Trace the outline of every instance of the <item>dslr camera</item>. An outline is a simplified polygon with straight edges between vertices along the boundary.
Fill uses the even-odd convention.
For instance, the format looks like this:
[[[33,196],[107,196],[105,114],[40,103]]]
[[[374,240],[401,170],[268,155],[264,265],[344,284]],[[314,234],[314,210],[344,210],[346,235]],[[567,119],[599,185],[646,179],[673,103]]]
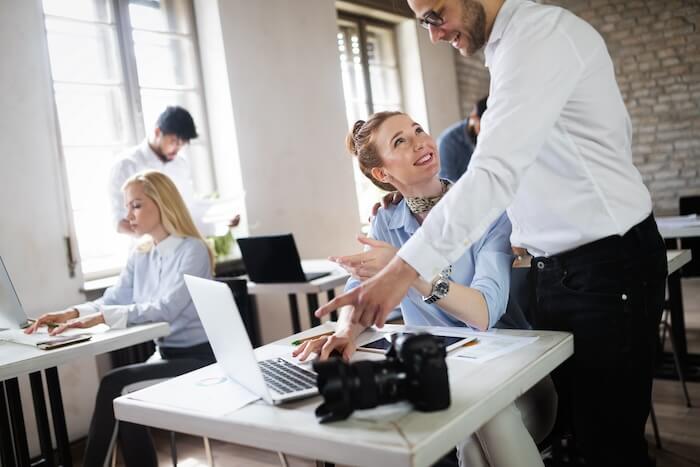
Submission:
[[[358,361],[350,364],[337,357],[333,357],[326,361],[313,363],[313,367],[317,374],[317,385],[324,402],[315,410],[320,423],[324,423],[346,419],[356,409],[365,409],[402,400],[408,400],[417,410],[426,412],[442,410],[450,406],[450,394],[447,367],[445,360],[446,352],[443,342],[438,337],[425,333],[420,334],[393,335],[391,344],[383,361]]]

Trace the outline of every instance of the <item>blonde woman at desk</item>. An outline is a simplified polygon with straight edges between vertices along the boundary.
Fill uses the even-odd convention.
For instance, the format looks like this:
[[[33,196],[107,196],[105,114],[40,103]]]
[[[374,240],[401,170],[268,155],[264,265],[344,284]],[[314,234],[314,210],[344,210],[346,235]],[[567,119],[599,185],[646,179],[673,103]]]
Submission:
[[[373,115],[366,121],[357,121],[347,139],[348,150],[357,158],[363,174],[383,190],[400,192],[404,198],[399,203],[380,210],[372,222],[371,237],[358,239],[369,249],[360,254],[334,258],[353,275],[346,286],[346,290],[356,287],[362,281],[372,276],[391,260],[400,246],[408,240],[419,227],[432,208],[450,188],[450,181],[439,179],[440,163],[436,142],[408,116],[399,112],[381,112]],[[517,307],[506,310],[512,261],[509,238],[511,226],[504,213],[468,251],[441,274],[442,288],[418,279],[400,303],[404,322],[409,325],[470,327],[482,331],[495,327],[506,328],[529,328],[527,323]],[[551,381],[548,376],[457,447],[460,466],[543,466],[535,442],[541,442],[552,428],[555,419],[557,398]],[[303,343],[293,354],[304,360],[316,352],[324,360],[332,350],[339,350],[347,360],[356,349],[355,339],[366,327],[361,324],[352,324],[346,309],[341,315],[336,333]]]
[[[181,196],[172,181],[164,174],[154,171],[145,171],[128,178],[123,187],[128,220],[133,230],[145,240],[133,250],[116,284],[105,291],[102,298],[58,312],[44,314],[26,332],[34,332],[39,326],[51,323],[58,325],[50,334],[58,334],[70,328],[87,328],[104,322],[112,328],[123,328],[133,324],[153,322],[168,322],[172,333],[157,342],[162,360],[118,368],[105,375],[100,384],[87,441],[84,466],[102,466],[107,456],[115,424],[112,402],[126,386],[142,381],[177,376],[214,362],[215,358],[183,280],[183,273],[206,278],[212,278],[214,256],[194,224]],[[119,426],[119,437],[127,466],[157,466],[157,456],[147,427],[121,422]]]

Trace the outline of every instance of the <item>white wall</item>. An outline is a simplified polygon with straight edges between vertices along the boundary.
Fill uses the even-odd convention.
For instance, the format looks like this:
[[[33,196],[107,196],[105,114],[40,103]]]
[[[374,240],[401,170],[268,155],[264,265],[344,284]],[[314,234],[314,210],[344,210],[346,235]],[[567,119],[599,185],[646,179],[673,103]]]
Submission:
[[[218,1],[199,0],[195,4],[203,63],[208,64],[203,71],[206,92],[214,88],[213,83],[221,81],[220,73],[226,73],[233,116],[227,123],[228,127],[212,128],[212,132],[223,132],[237,142],[241,179],[244,188],[248,228],[251,235],[258,235],[293,232],[302,258],[316,258],[359,251],[354,237],[359,230],[351,157],[344,150],[344,139],[347,128],[341,78],[336,45],[336,13],[334,3],[327,0],[267,0],[263,2],[242,0]],[[258,301],[264,340],[284,336],[290,329],[286,297],[263,297]],[[209,33],[221,29],[222,47],[204,47],[217,41]],[[208,22],[218,19],[219,25]]]
[[[219,2],[232,101],[250,231],[252,235],[292,231],[295,235],[302,257],[327,256],[353,245],[358,224],[351,159],[345,152],[344,141],[346,129],[344,101],[336,45],[336,15],[333,3],[326,0],[268,0],[264,2],[234,1]]]
[[[33,316],[83,301],[84,297],[79,292],[82,282],[80,270],[75,278],[69,278],[64,241],[67,232],[59,175],[58,150],[42,13],[40,0],[0,1],[0,43],[4,45],[0,57],[0,110],[0,140],[3,146],[0,161],[0,252],[11,275],[14,285],[28,315]],[[85,435],[93,406],[97,383],[94,358],[74,362],[59,369],[69,432],[72,438]],[[29,430],[32,453],[37,453],[31,398],[26,377],[21,378],[25,421]],[[0,345],[0,352],[10,351],[10,346]]]

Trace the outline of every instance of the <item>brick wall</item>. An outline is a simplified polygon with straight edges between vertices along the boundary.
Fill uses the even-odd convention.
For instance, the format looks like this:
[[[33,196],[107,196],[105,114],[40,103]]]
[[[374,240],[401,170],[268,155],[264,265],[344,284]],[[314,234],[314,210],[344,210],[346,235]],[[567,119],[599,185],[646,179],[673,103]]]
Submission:
[[[557,0],[544,2],[559,5],[570,10],[591,24],[603,35],[614,62],[619,85],[632,119],[634,131],[633,144],[634,160],[652,194],[656,214],[676,214],[679,196],[700,195],[700,2],[695,0]],[[455,53],[463,115],[467,116],[474,102],[488,91],[488,71],[483,67],[483,54],[466,59]]]

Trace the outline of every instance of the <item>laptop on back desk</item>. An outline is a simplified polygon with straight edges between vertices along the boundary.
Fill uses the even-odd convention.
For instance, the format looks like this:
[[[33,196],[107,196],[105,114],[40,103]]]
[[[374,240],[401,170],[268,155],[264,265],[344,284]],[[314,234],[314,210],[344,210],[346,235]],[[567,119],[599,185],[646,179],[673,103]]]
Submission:
[[[237,239],[248,275],[251,281],[258,283],[283,283],[306,282],[329,275],[330,271],[322,272],[305,273],[302,267],[300,258],[292,234],[248,237]]]

